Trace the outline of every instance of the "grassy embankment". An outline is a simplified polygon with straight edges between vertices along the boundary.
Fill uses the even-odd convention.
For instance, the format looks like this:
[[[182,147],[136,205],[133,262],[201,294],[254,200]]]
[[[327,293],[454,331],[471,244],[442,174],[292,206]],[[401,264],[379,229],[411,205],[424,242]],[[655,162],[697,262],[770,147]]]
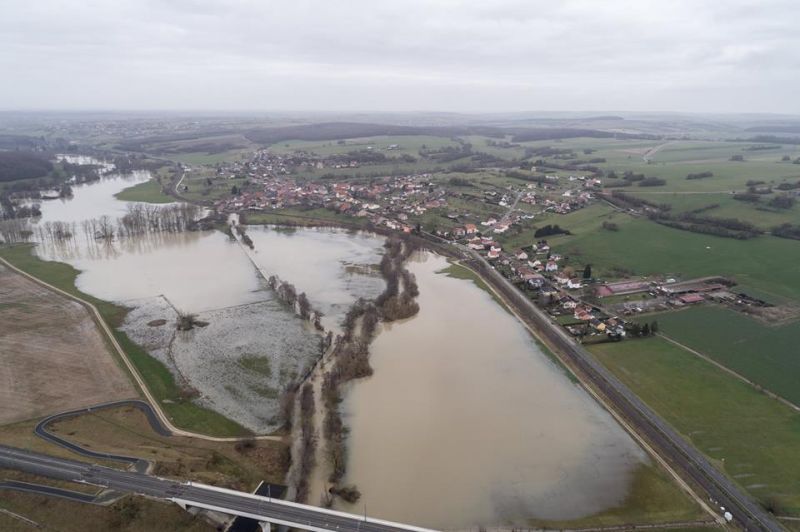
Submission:
[[[800,414],[690,353],[660,338],[590,346],[590,350],[639,396],[686,437],[717,466],[765,506],[785,515],[800,515],[800,438]]]
[[[797,354],[797,344],[800,339],[800,322],[771,327],[735,311],[715,306],[703,306],[676,312],[660,314],[654,317],[658,320],[662,332],[680,343],[700,352],[763,387],[796,404],[800,404],[800,358]]]
[[[218,413],[195,404],[184,397],[179,386],[166,366],[151,356],[142,348],[130,340],[124,332],[117,330],[123,321],[128,310],[124,307],[103,301],[81,292],[75,286],[75,280],[80,272],[68,264],[56,262],[44,261],[32,254],[32,245],[0,246],[0,255],[21,270],[66,292],[92,303],[112,330],[115,337],[147,385],[150,391],[176,426],[185,429],[216,436],[241,436],[250,433],[244,427]]]
[[[150,180],[125,189],[115,195],[114,197],[123,201],[141,202],[157,204],[171,203],[176,200],[163,192],[161,183],[154,179]]]

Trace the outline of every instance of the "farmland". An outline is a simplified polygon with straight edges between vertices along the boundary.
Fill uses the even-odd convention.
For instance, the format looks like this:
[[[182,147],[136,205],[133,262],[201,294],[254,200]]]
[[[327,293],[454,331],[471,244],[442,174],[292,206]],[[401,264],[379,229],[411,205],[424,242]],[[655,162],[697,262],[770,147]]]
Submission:
[[[545,236],[552,249],[554,268],[541,273],[548,285],[525,289],[534,301],[547,303],[551,288],[566,299],[556,321],[561,325],[583,323],[578,311],[582,300],[592,303],[592,283],[645,276],[687,278],[722,275],[736,280],[735,292],[744,292],[772,303],[790,305],[800,301],[799,243],[767,234],[778,223],[800,223],[800,205],[794,202],[800,177],[800,145],[701,139],[688,140],[666,133],[632,139],[622,134],[526,141],[517,138],[546,138],[511,126],[504,135],[478,128],[416,128],[427,133],[385,135],[377,125],[329,123],[234,131],[226,127],[192,134],[143,135],[118,147],[176,163],[159,171],[162,177],[120,192],[118,199],[159,203],[173,200],[160,189],[162,182],[173,188],[183,175],[177,196],[215,209],[221,215],[239,213],[244,224],[374,226],[413,233],[419,223],[424,230],[472,247],[494,261],[496,269],[521,285],[523,268],[545,270],[546,249],[528,259],[515,251]],[[795,412],[705,360],[661,338],[631,339],[589,347],[604,363],[766,507],[800,516],[799,466],[791,460],[800,449],[800,422]],[[793,354],[800,334],[798,322],[773,326],[718,307],[698,307],[645,318],[659,321],[661,332],[791,401],[800,402],[799,361]],[[182,427],[218,435],[245,435],[243,428],[189,401],[165,367],[119,332],[114,333],[169,415]],[[589,526],[636,521],[693,519],[696,509],[669,501],[674,496],[659,469],[640,469],[633,480],[637,488],[625,506],[567,526]],[[73,283],[77,272],[64,264],[44,263],[30,256],[26,247],[0,249],[24,269],[96,304],[109,324],[118,325],[127,309],[78,294]],[[647,217],[695,212],[715,218],[735,218],[758,226],[746,241],[661,226]],[[614,190],[666,207],[628,208],[637,202],[613,206],[602,196]],[[453,264],[443,273],[486,285],[470,271]],[[223,459],[220,469],[230,468],[238,476],[249,476]],[[625,513],[628,506],[645,509],[646,517]],[[164,449],[152,451],[167,462],[176,462]],[[575,272],[582,287],[564,285]],[[82,428],[68,427],[88,444]],[[579,274],[588,263],[593,267],[584,280]],[[733,138],[734,134],[715,133],[707,138]],[[615,131],[625,131],[628,124],[615,124]],[[605,334],[595,333],[591,338],[605,340]],[[779,206],[773,199],[788,199]]]
[[[209,409],[199,406],[183,397],[181,390],[169,370],[162,363],[148,355],[145,350],[130,340],[125,333],[114,329],[122,323],[128,309],[105,301],[99,300],[81,292],[75,286],[75,280],[79,272],[65,263],[44,261],[33,255],[31,246],[27,245],[10,246],[0,246],[0,256],[18,268],[66,292],[81,298],[95,305],[105,321],[114,331],[115,337],[148,386],[150,390],[176,425],[182,428],[220,436],[240,436],[249,433],[242,426]]]
[[[569,257],[571,263],[581,266],[591,262],[598,277],[617,277],[624,273],[635,275],[672,275],[687,278],[715,275],[730,275],[742,286],[755,288],[768,295],[773,294],[778,298],[800,299],[800,279],[796,274],[796,262],[786,258],[798,256],[798,242],[790,240],[764,236],[745,241],[688,232],[659,225],[648,220],[615,213],[609,208],[599,205],[557,218],[560,226],[571,231],[574,235],[549,238],[555,250]],[[600,225],[607,220],[612,220],[620,228],[616,231],[603,230]]]
[[[657,316],[662,331],[679,342],[701,352],[749,379],[796,404],[800,404],[800,359],[797,355],[797,342],[800,337],[800,323],[796,322],[773,327],[768,326],[734,311],[722,308],[705,306],[692,308],[682,311],[662,314]]]
[[[759,392],[703,360],[659,338],[592,346],[591,351],[640,397],[685,436],[720,468],[764,505],[775,509],[782,514],[800,515],[800,463],[795,458],[800,450],[800,414]]]
[[[0,265],[0,384],[0,396],[3,407],[0,413],[0,424],[32,418],[71,408],[87,406],[110,400],[136,397],[137,393],[124,369],[117,363],[88,312],[79,304],[55,293]]]

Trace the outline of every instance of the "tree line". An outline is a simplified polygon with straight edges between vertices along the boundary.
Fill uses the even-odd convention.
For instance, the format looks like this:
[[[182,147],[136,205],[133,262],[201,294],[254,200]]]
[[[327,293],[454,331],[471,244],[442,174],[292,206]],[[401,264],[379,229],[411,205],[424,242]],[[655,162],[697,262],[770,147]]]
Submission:
[[[761,230],[751,223],[733,218],[719,218],[701,215],[690,212],[673,215],[662,212],[650,213],[649,218],[659,224],[674,228],[692,232],[742,240],[753,238],[761,234]]]
[[[114,219],[106,215],[97,218],[87,219],[77,223],[53,222],[31,225],[26,220],[16,219],[0,222],[0,234],[6,243],[28,242],[34,234],[39,241],[62,242],[72,239],[81,231],[87,240],[112,240],[116,238],[132,237],[150,233],[177,233],[198,228],[199,207],[189,204],[178,204],[166,206],[158,206],[147,204],[136,203],[128,205],[128,212],[122,217]]]
[[[32,179],[47,176],[55,168],[48,158],[36,153],[23,151],[0,151],[0,182],[6,182],[27,179]]]
[[[388,238],[385,244],[385,252],[380,265],[381,274],[386,282],[385,290],[373,301],[358,299],[345,315],[342,326],[342,333],[331,342],[329,333],[328,340],[332,347],[331,358],[333,365],[325,375],[322,386],[322,397],[326,407],[326,413],[323,422],[323,433],[326,443],[326,455],[331,467],[329,481],[333,484],[332,493],[354,503],[360,495],[356,486],[341,486],[340,482],[346,471],[347,463],[346,444],[347,430],[340,415],[339,406],[342,400],[341,386],[347,382],[372,375],[373,370],[369,362],[369,346],[374,337],[380,322],[407,318],[416,314],[420,308],[415,300],[419,292],[415,277],[405,268],[404,263],[417,247],[411,240],[393,235]]]

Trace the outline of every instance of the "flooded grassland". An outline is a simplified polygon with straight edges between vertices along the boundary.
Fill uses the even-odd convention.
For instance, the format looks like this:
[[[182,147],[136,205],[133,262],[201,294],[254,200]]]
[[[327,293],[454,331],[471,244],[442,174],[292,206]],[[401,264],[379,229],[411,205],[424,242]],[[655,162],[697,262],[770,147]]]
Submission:
[[[343,386],[344,401],[340,406],[347,429],[347,468],[343,484],[356,485],[363,496],[353,506],[337,499],[336,507],[357,513],[445,529],[498,525],[525,526],[534,523],[580,519],[618,507],[630,497],[639,471],[652,465],[649,458],[611,416],[545,355],[521,323],[472,282],[444,275],[447,262],[433,253],[418,252],[407,263],[419,286],[419,313],[412,318],[381,325],[369,348],[374,375]],[[131,308],[120,330],[166,366],[196,401],[261,434],[279,427],[279,399],[284,388],[314,365],[322,354],[322,334],[277,296],[266,280],[273,275],[306,294],[314,309],[323,312],[323,329],[337,333],[349,308],[358,298],[373,299],[387,286],[377,269],[385,239],[372,234],[335,229],[247,227],[253,250],[219,231],[157,232],[103,239],[79,230],[67,240],[41,240],[35,252],[44,260],[66,262],[81,271],[75,284],[84,293]],[[128,212],[129,204],[113,196],[147,176],[109,176],[96,183],[74,186],[72,199],[43,202],[40,223],[67,222],[79,226],[88,217],[119,217]],[[327,486],[321,446],[308,501],[318,503]],[[179,315],[192,314],[203,325],[182,332],[176,326]],[[317,400],[321,394],[319,377],[311,380]],[[321,412],[312,423],[315,431],[321,433]]]
[[[278,274],[302,287],[301,282],[309,283],[308,297],[335,321],[360,293],[368,295],[376,280],[368,265],[378,263],[382,239],[333,229],[303,229],[287,235],[273,228],[254,228],[258,246],[253,253],[219,231],[149,232],[139,235],[100,239],[79,229],[85,219],[107,216],[115,220],[129,211],[128,203],[115,199],[114,194],[147,178],[140,174],[132,176],[110,176],[93,183],[73,187],[73,198],[42,203],[40,225],[62,221],[75,227],[71,239],[41,240],[35,251],[41,259],[68,263],[80,271],[75,284],[84,293],[131,308],[121,328],[129,337],[170,369],[179,384],[194,400],[261,434],[279,428],[278,405],[282,388],[309,368],[321,354],[320,335],[306,322],[298,318],[266,285],[265,276]],[[192,314],[208,325],[179,332],[175,325],[179,314]],[[300,259],[301,268],[286,268],[288,260]],[[348,265],[364,263],[368,267],[354,270]],[[315,260],[315,251],[327,250],[321,259]]]

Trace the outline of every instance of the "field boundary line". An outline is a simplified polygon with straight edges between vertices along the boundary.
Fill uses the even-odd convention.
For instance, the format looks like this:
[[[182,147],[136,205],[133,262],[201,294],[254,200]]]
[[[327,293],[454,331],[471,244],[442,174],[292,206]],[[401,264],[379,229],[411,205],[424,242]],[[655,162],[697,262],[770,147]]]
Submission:
[[[717,361],[709,356],[686,345],[681,343],[674,339],[660,332],[656,335],[685,350],[720,369],[723,371],[749,385],[758,391],[800,413],[800,406],[771,391],[732,369]]]
[[[10,518],[19,520],[25,523],[34,528],[42,528],[42,525],[35,521],[26,517],[25,516],[4,508],[0,508],[0,513],[4,514],[10,517]]]
[[[0,262],[14,271],[44,287],[77,302],[89,310],[91,315],[124,363],[147,400],[151,405],[162,423],[172,431],[173,435],[200,439],[208,441],[221,442],[233,442],[251,439],[282,441],[283,437],[270,435],[235,437],[216,437],[177,428],[168,417],[152,394],[138,370],[129,358],[116,339],[108,325],[102,317],[95,305],[79,297],[69,293],[20,269],[1,256]]]

